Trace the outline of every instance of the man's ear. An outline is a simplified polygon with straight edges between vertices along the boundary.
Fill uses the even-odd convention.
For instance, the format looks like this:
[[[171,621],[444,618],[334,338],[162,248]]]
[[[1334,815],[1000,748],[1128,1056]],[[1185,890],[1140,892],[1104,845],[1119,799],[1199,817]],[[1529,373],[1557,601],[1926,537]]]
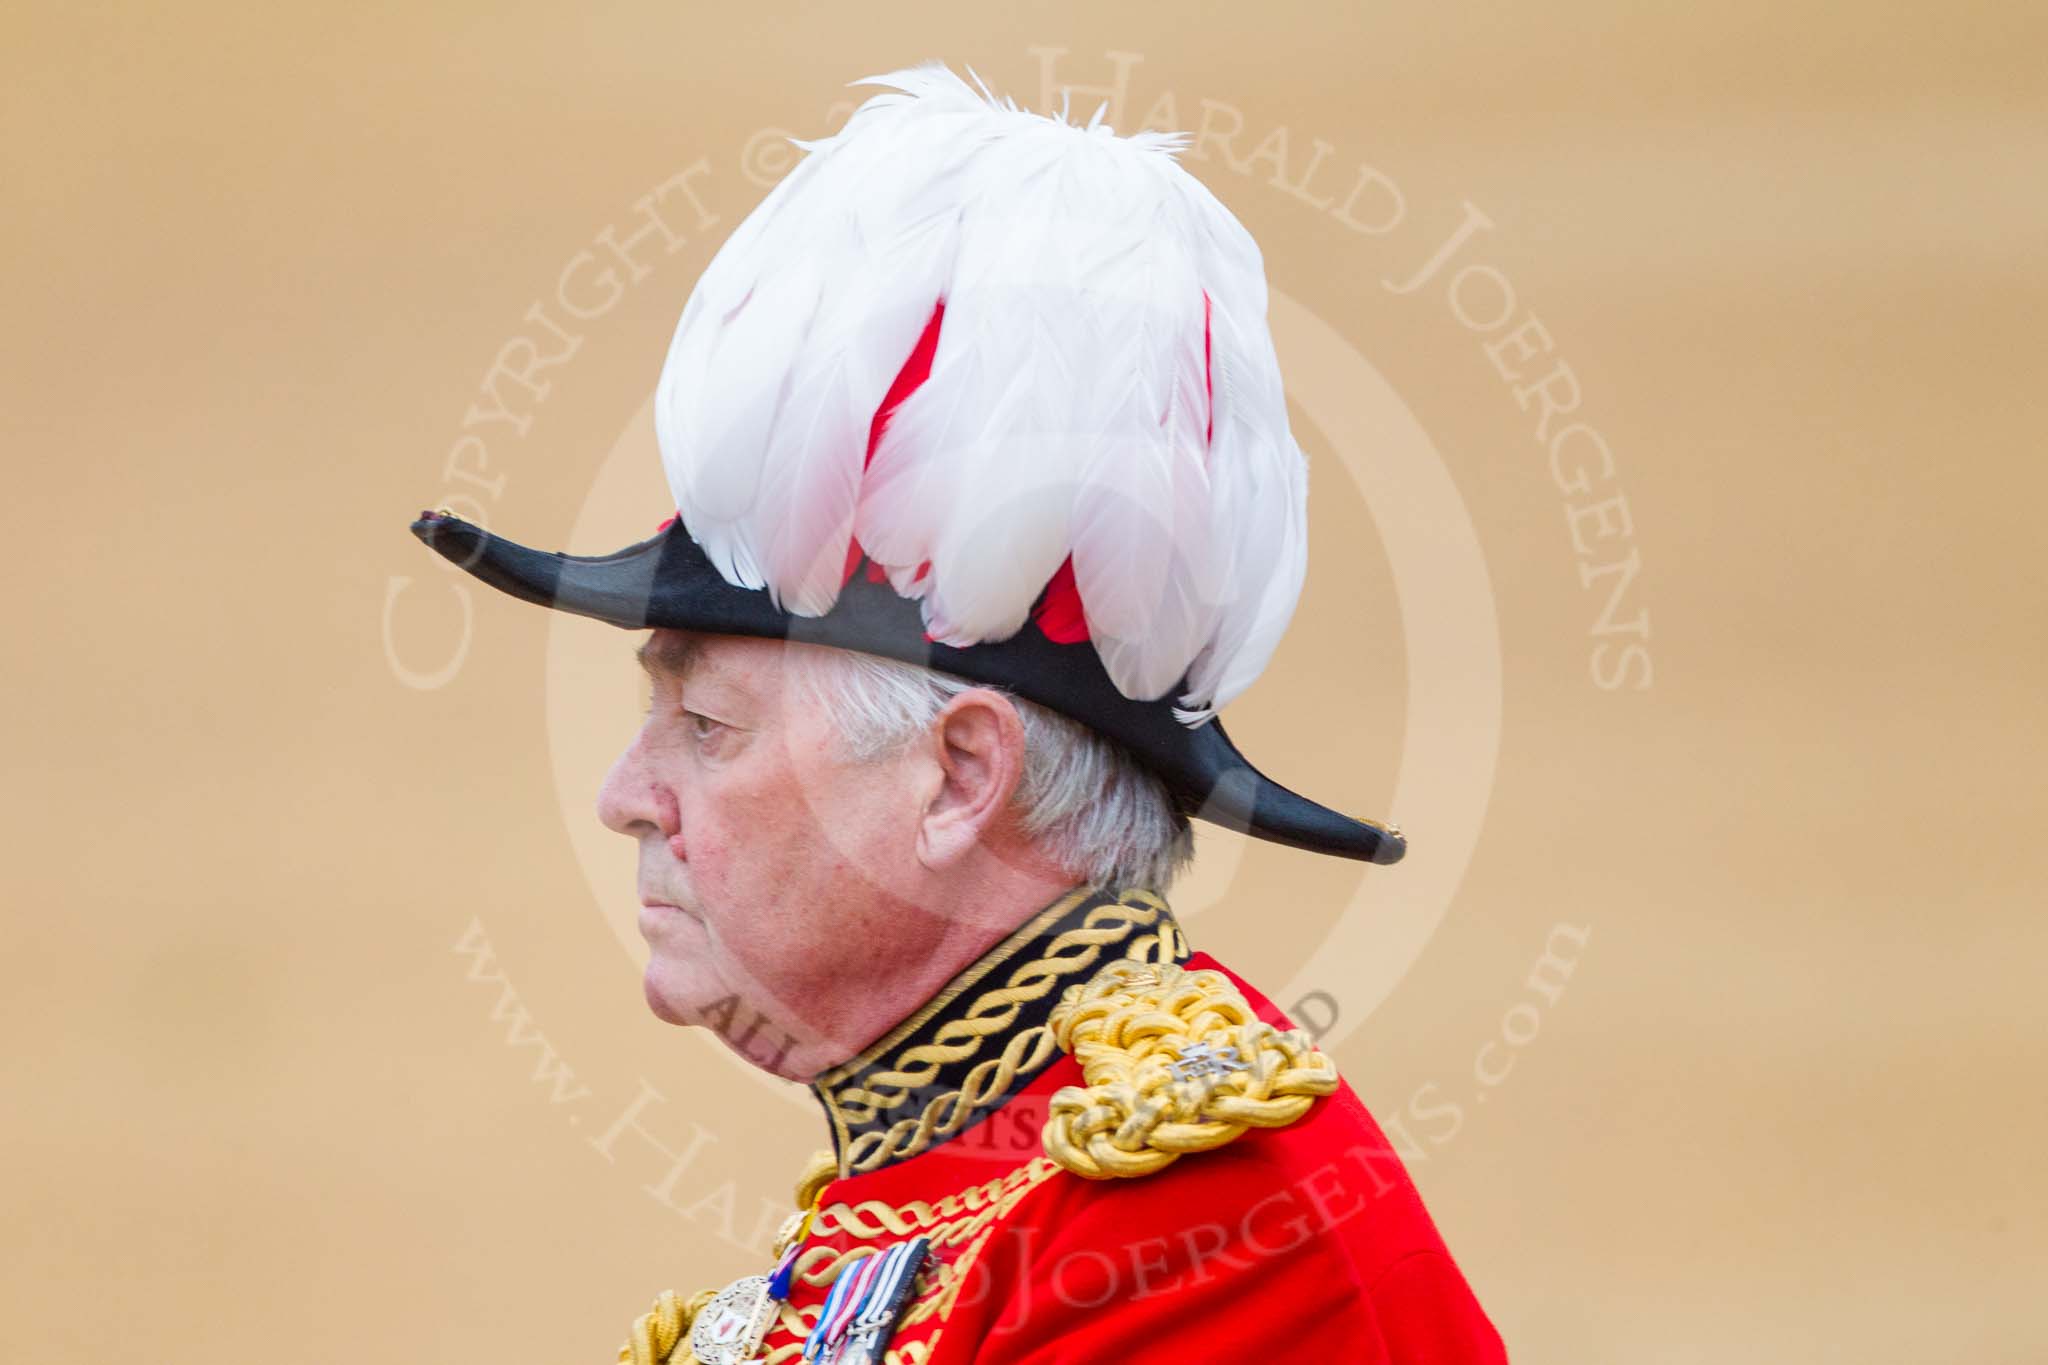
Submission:
[[[941,778],[923,812],[917,838],[918,860],[935,870],[956,862],[979,844],[1007,809],[1023,773],[1024,737],[1021,719],[1011,700],[996,691],[978,688],[956,695],[934,720],[931,731]]]

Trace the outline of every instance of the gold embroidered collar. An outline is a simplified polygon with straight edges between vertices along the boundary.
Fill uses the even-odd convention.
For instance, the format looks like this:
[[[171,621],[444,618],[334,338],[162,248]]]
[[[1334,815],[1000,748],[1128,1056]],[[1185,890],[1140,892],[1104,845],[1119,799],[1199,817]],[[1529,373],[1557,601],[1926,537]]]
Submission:
[[[1120,959],[1181,964],[1190,952],[1165,900],[1142,889],[1111,894],[1081,887],[1051,904],[953,979],[930,1001],[856,1057],[814,1079],[812,1088],[826,1112],[841,1175],[870,1172],[919,1154],[964,1132],[997,1110],[1060,1055],[1047,1021],[1066,986],[1085,982],[1102,964]]]

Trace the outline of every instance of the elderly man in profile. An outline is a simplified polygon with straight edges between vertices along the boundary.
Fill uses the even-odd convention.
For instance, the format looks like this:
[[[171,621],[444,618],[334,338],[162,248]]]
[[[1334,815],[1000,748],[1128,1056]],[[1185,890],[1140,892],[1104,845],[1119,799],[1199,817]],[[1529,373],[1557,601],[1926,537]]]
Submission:
[[[712,1026],[748,1062],[788,1079],[807,1081],[865,1048],[1035,914],[1077,886],[1165,888],[1190,855],[1192,830],[1159,781],[1121,750],[1060,715],[1001,691],[887,659],[815,646],[659,629],[638,652],[652,684],[649,712],[638,736],[610,771],[598,801],[601,820],[639,845],[640,930],[653,950],[644,980],[649,1005],[665,1021]]]
[[[1311,852],[1391,864],[1405,847],[1395,829],[1343,816],[1269,780],[1232,745],[1215,713],[1258,677],[1293,612],[1306,562],[1304,477],[1266,324],[1263,262],[1245,230],[1175,159],[1180,137],[1034,115],[932,66],[897,73],[739,226],[692,291],[661,378],[656,423],[676,512],[649,540],[597,559],[536,552],[444,514],[422,514],[415,534],[480,578],[521,598],[641,630],[652,699],[644,722],[603,783],[599,816],[637,846],[647,1003],[665,1021],[708,1028],[756,1068],[812,1087],[829,1135],[767,1262],[713,1292],[662,1295],[619,1353],[634,1362],[1124,1362],[1249,1356],[1321,1361],[1496,1362],[1504,1351],[1379,1129],[1323,1054],[1255,989],[1188,944],[1164,898],[1202,818]]]

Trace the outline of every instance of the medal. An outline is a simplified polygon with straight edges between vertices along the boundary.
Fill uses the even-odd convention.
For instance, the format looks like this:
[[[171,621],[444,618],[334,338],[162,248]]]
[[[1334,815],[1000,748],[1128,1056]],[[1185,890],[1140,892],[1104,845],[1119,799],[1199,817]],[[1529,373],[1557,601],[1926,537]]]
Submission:
[[[769,1276],[747,1276],[728,1286],[697,1314],[690,1334],[690,1349],[702,1365],[742,1365],[756,1354],[774,1316],[777,1300],[769,1292]]]
[[[691,1331],[691,1350],[702,1365],[740,1365],[754,1358],[788,1291],[800,1245],[791,1244],[770,1276],[746,1276],[721,1291],[696,1317]]]

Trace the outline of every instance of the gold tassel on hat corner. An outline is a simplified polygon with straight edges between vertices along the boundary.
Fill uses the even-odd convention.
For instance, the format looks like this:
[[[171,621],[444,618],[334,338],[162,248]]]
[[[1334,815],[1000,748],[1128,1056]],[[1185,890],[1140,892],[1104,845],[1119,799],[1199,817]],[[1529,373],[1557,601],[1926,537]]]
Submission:
[[[1300,1029],[1282,1031],[1259,1018],[1227,976],[1215,970],[1191,971],[1168,963],[1119,961],[1105,965],[1087,984],[1068,988],[1048,1022],[1059,1045],[1081,1063],[1085,1086],[1063,1088],[1053,1096],[1043,1134],[1044,1150],[1059,1166],[1088,1179],[1143,1176],[1162,1169],[1186,1153],[1221,1147],[1253,1127],[1274,1128],[1293,1123],[1339,1084],[1335,1066]]]

